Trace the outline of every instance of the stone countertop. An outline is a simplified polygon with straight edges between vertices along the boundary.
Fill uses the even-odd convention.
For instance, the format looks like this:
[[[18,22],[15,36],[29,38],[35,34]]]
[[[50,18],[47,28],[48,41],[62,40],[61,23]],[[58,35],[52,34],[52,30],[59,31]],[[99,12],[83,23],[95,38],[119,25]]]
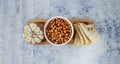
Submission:
[[[120,64],[120,17],[120,0],[73,0],[0,0],[0,64]],[[26,43],[22,37],[22,30],[25,24],[28,19],[33,19],[38,18],[36,19],[50,18],[54,16],[63,16],[69,18],[81,18],[81,19],[85,18],[93,20],[96,25],[97,25],[97,29],[100,34],[101,38],[102,39],[98,42],[90,45],[77,47],[78,48],[73,48],[72,45],[66,45],[59,47],[58,47],[51,45],[30,45]]]

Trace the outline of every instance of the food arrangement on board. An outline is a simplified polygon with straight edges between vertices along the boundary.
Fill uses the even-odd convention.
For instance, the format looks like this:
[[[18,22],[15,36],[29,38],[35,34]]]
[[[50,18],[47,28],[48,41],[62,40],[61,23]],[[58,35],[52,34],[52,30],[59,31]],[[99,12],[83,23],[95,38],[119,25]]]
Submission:
[[[28,20],[26,24],[23,29],[23,37],[26,42],[30,44],[51,44],[57,46],[61,46],[67,44],[73,44],[74,47],[77,47],[81,45],[87,45],[93,43],[95,43],[99,41],[100,37],[96,29],[96,25],[90,20],[86,19],[69,19],[69,20],[66,18],[59,16],[55,16],[57,17],[53,17],[47,20],[48,19],[34,19]]]

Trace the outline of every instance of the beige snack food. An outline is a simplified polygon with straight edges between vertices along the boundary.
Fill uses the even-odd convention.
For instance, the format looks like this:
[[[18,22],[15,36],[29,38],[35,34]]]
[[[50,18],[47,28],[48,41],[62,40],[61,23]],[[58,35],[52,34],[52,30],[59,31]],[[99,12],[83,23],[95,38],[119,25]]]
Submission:
[[[75,34],[75,40],[74,40],[74,44],[73,45],[75,47],[79,46],[79,45],[84,45],[84,40],[83,37],[79,29],[78,24],[74,24],[75,27],[75,30],[76,30],[76,34]],[[79,44],[79,45],[78,45]]]
[[[76,47],[80,46],[81,45],[86,45],[94,42],[94,43],[98,41],[100,38],[98,32],[97,33],[95,24],[87,24],[89,25],[82,23],[78,23],[74,24],[76,31],[75,38],[73,46]],[[77,37],[77,35],[78,35],[78,36]]]
[[[91,41],[95,43],[96,42],[100,39],[98,32],[97,33],[95,24],[88,25],[81,23],[80,24],[80,25],[82,29],[85,33],[85,34]]]
[[[84,41],[85,41],[84,45],[90,44],[91,42],[90,38],[89,40],[85,33],[82,29],[80,25],[80,23],[78,26],[83,36]]]
[[[34,44],[38,44],[44,39],[43,32],[40,28],[39,26],[34,23],[32,23],[25,25],[25,27],[23,29],[23,37],[27,43]]]

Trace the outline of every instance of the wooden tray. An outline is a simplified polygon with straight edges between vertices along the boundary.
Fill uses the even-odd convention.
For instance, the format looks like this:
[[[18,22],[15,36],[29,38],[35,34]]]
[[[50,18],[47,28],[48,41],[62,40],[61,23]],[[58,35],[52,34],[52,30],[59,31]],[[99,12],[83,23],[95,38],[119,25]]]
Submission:
[[[81,23],[89,24],[93,24],[93,21],[92,21],[88,19],[69,19],[73,24],[78,22]],[[46,19],[31,19],[27,21],[27,24],[32,23],[39,23],[46,24],[44,23],[48,20]],[[46,41],[44,41],[39,44],[51,44],[49,43],[45,40]],[[67,44],[73,44],[74,40],[74,36],[73,39]]]

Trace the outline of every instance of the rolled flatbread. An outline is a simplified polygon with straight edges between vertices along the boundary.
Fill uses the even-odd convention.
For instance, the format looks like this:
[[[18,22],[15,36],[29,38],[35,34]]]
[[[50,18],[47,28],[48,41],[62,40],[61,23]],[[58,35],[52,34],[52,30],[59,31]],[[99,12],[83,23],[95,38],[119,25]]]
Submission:
[[[76,33],[74,42],[73,47],[77,47],[80,46],[80,39],[77,32]]]
[[[81,33],[84,39],[85,43],[85,45],[88,44],[92,43],[91,42],[89,38],[88,40],[88,38],[82,29],[82,28],[79,23],[79,26],[78,26]]]
[[[100,38],[98,32],[96,30],[96,26],[94,24],[88,25],[81,23],[80,24],[81,29],[82,27],[82,31],[84,31],[85,35],[93,42],[97,42]]]
[[[80,43],[80,45],[84,45],[85,42],[82,34],[81,31],[80,31],[78,26],[80,26],[78,24],[74,24],[76,31],[75,39],[74,44],[75,46],[79,46],[78,43]],[[79,42],[76,42],[77,41]]]

